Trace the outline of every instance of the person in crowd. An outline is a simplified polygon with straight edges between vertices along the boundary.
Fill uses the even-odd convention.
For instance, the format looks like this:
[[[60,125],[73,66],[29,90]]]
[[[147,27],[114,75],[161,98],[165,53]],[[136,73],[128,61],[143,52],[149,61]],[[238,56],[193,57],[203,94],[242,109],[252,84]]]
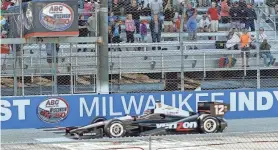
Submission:
[[[246,1],[244,0],[239,0],[238,4],[239,2],[239,7],[244,8],[248,7],[247,6]]]
[[[118,2],[119,1],[113,1],[112,7],[112,11],[114,15],[118,17],[121,16],[121,9],[119,8],[121,8]]]
[[[84,19],[86,20],[92,15],[93,11],[93,2],[92,4],[91,0],[83,0],[85,1],[84,6]]]
[[[167,4],[166,5],[164,10],[164,14],[165,18],[164,19],[164,32],[173,32],[173,19],[174,15],[175,15],[172,7],[170,2],[172,1],[168,0]]]
[[[270,45],[269,43],[268,45],[267,39],[264,39],[260,46],[260,51],[263,51],[259,54],[261,54],[261,56],[264,60],[264,65],[268,67],[269,67],[269,66],[274,64],[276,59],[274,58],[273,57],[273,56],[270,51],[271,46]],[[268,63],[267,60],[269,57],[270,61]]]
[[[276,0],[266,0],[265,4],[266,4],[265,8],[265,12],[268,18],[267,18],[266,22],[270,22],[270,15],[272,15],[276,14],[275,11],[275,7],[278,3],[278,1]]]
[[[121,26],[121,22],[118,18],[113,25],[112,24],[111,31],[112,43],[118,43],[122,42],[121,35],[121,30],[122,32]],[[118,48],[119,51],[122,51],[120,50],[122,49]]]
[[[187,12],[186,12],[188,19],[187,24],[187,28],[188,36],[189,40],[193,41],[197,40],[197,27],[198,29],[197,18],[196,20],[197,16],[197,10],[193,8],[192,10],[192,5],[190,4],[189,3],[188,8],[189,8]],[[197,49],[196,45],[194,45],[194,49]],[[191,45],[189,48],[190,49],[192,49]]]
[[[80,15],[79,18],[78,22],[79,28],[79,37],[87,37],[89,32],[88,33],[88,28],[86,27],[86,23],[87,25],[85,18],[84,20],[84,15]],[[86,52],[87,50],[87,48],[84,48],[83,51]],[[81,50],[81,48],[78,48],[78,52],[82,51]],[[80,44],[87,44],[85,43],[77,43]]]
[[[218,27],[220,16],[219,14],[218,16],[218,11],[216,7],[216,3],[214,2],[212,2],[212,5],[210,9],[209,7],[207,14],[208,14],[211,21],[210,31],[213,32],[218,32]]]
[[[136,28],[135,26],[135,22],[132,17],[132,14],[128,14],[126,19],[125,21],[125,25],[126,29],[125,27],[127,39],[127,43],[132,42],[130,43],[134,43],[134,33]]]
[[[158,14],[155,14],[154,13],[153,18],[150,22],[150,26],[152,41],[154,43],[158,42],[158,44],[161,40],[162,25],[162,21],[159,19],[159,15]],[[157,48],[153,47],[152,46],[152,50],[154,50]],[[161,50],[161,47],[158,47],[158,50]]]
[[[240,11],[241,11],[239,7],[238,2],[235,2],[230,10],[229,15],[230,13],[231,19],[232,28],[237,28],[235,29],[239,30],[241,29],[240,18]]]
[[[152,13],[150,8],[149,3],[145,8],[144,6],[142,10],[141,11],[141,16],[151,16]]]
[[[229,8],[227,1],[229,0],[222,0],[221,5],[221,9],[220,14],[221,18],[221,22],[225,24],[230,22],[230,6]]]
[[[259,32],[259,38],[258,39],[260,40],[258,40],[261,44],[265,38],[266,40],[267,38],[267,36],[264,31],[264,28],[260,27]]]
[[[136,0],[132,0],[132,2],[131,6],[127,7],[126,13],[129,14],[131,14],[133,19],[135,23],[136,29],[136,33],[139,34],[140,32],[140,16],[141,12],[139,11],[141,11],[141,7],[138,6]]]
[[[244,1],[246,0],[240,0],[238,4],[240,5],[238,5],[239,11],[240,9],[238,16],[239,14],[240,22],[240,27],[239,25],[241,31],[242,30],[245,28],[245,24],[247,16],[247,14],[245,10],[246,10],[247,6],[246,2]]]
[[[162,11],[163,13],[163,8],[162,1],[160,0],[161,1],[157,0],[152,0],[151,4],[150,2],[150,6],[152,13],[152,15],[157,14],[159,15],[160,18]]]
[[[246,60],[246,67],[249,67],[248,62],[250,54],[250,45],[251,37],[248,31],[249,30],[244,29],[246,30],[243,30],[243,33],[240,37],[240,46],[242,53],[241,51],[242,63],[242,67],[244,67],[244,61]],[[246,59],[245,60],[244,58],[244,54],[245,56]]]
[[[207,15],[204,14],[202,18],[201,20],[200,18],[199,25],[199,31],[202,32],[210,32],[211,23],[207,16]]]
[[[8,9],[13,3],[12,4],[11,0],[5,0],[0,2],[2,2],[1,10],[8,10]]]
[[[255,11],[252,7],[252,4],[248,3],[247,6],[247,8],[245,8],[246,16],[247,16],[245,26],[245,27],[248,31],[250,27],[251,29],[251,31],[255,31],[255,20],[257,20],[257,16]]]
[[[140,31],[142,42],[147,42],[147,34],[148,30],[147,32],[148,28],[147,30],[147,23],[149,23],[145,20],[143,20],[141,26],[140,27]]]
[[[92,16],[89,17],[87,21],[87,27],[90,38],[91,37],[97,36],[96,33],[96,29],[97,31],[96,26],[97,28],[96,23],[97,21],[96,20],[95,13],[93,13]]]
[[[235,49],[233,50],[237,50],[239,49],[240,35],[235,28],[232,28],[229,32],[227,38],[226,47],[228,50]]]

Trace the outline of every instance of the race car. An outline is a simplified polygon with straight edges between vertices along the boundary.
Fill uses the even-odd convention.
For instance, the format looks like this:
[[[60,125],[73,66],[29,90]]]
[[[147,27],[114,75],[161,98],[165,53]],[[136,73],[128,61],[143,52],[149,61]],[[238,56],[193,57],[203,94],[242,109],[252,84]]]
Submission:
[[[229,105],[224,103],[212,102],[198,102],[198,112],[185,111],[168,105],[163,104],[160,102],[156,102],[156,105],[154,109],[146,110],[143,115],[137,116],[126,115],[126,116],[111,119],[107,119],[104,117],[98,117],[93,120],[89,125],[81,127],[66,127],[66,135],[81,137],[84,135],[92,135],[92,138],[97,137],[110,137],[114,138],[128,136],[139,136],[158,135],[177,134],[200,133],[212,133],[223,132],[228,126],[227,122],[224,118],[224,116],[229,109]]]

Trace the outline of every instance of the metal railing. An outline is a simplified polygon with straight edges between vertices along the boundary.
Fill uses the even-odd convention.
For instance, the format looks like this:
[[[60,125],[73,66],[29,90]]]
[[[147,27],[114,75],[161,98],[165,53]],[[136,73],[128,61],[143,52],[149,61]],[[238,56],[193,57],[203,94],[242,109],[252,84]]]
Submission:
[[[109,44],[110,91],[113,93],[124,92],[146,92],[172,90],[185,90],[196,89],[203,85],[205,89],[218,89],[216,85],[209,88],[207,84],[230,84],[230,86],[218,86],[224,89],[227,88],[247,88],[276,87],[277,69],[278,66],[273,65],[268,67],[264,66],[264,59],[260,56],[261,52],[256,49],[250,50],[249,67],[246,67],[246,51],[243,58],[240,50],[215,49],[214,45],[215,41],[209,40],[210,41],[186,42],[182,42],[183,50],[180,50],[180,42],[142,43]],[[58,71],[55,75],[51,71],[51,67],[47,63],[47,58],[46,53],[42,50],[43,44],[31,44],[26,47],[24,55],[18,56],[15,54],[2,57],[1,61],[2,67],[1,77],[2,81],[2,91],[11,91],[9,92],[1,92],[7,96],[16,95],[21,95],[25,91],[24,95],[51,94],[54,87],[56,88],[58,94],[95,93],[97,69],[97,53],[94,49],[95,44],[86,44],[82,46],[78,42],[67,44],[65,40],[60,45],[60,51],[55,58],[58,58]],[[219,68],[219,61],[220,57],[234,58],[238,61],[233,65],[229,64]],[[269,41],[272,46],[271,52],[274,58],[278,58],[278,52],[276,49],[277,41]],[[19,59],[23,59],[23,64],[29,67],[16,67]],[[196,45],[200,48],[197,50],[191,50],[187,48],[192,45]],[[41,50],[30,55],[30,51],[36,49],[37,45]],[[87,53],[82,51],[78,52],[77,50],[82,47],[88,49]],[[163,49],[153,51],[151,47],[160,47]],[[121,48],[123,51],[113,51],[117,48]],[[139,47],[143,48],[139,51],[134,49]],[[219,81],[225,79],[227,83]],[[25,79],[20,81],[19,77]],[[55,76],[56,81],[52,80]],[[272,77],[273,82],[269,81]],[[218,73],[223,74],[215,76]]]

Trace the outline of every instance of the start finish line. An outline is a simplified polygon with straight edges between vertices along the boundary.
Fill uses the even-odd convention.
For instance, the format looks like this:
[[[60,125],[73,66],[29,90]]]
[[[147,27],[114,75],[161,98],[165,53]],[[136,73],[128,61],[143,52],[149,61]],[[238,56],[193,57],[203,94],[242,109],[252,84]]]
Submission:
[[[33,128],[76,126],[87,125],[95,116],[104,116],[108,118],[122,116],[127,114],[134,115],[141,115],[145,109],[153,109],[155,105],[155,101],[160,101],[165,104],[181,109],[191,111],[196,111],[197,102],[211,101],[222,102],[230,104],[230,110],[225,117],[228,119],[253,118],[274,117],[278,117],[278,89],[261,89],[259,90],[230,90],[179,92],[166,92],[141,94],[116,94],[94,95],[77,95],[59,96],[5,97],[1,97],[1,117],[2,129]]]

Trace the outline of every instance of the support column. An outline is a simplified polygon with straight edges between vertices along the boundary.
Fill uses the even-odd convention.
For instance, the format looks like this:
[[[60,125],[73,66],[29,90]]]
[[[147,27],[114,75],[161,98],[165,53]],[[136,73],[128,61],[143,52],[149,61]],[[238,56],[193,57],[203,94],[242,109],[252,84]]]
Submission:
[[[100,3],[100,7],[99,12],[96,12],[98,16],[97,18],[98,18],[97,22],[98,22],[97,30],[98,34],[97,32],[98,37],[102,37],[102,44],[98,44],[97,51],[97,93],[102,94],[109,94],[109,67],[108,62],[109,64],[108,53],[108,18],[107,20],[108,14],[108,1],[106,0],[101,0]]]

